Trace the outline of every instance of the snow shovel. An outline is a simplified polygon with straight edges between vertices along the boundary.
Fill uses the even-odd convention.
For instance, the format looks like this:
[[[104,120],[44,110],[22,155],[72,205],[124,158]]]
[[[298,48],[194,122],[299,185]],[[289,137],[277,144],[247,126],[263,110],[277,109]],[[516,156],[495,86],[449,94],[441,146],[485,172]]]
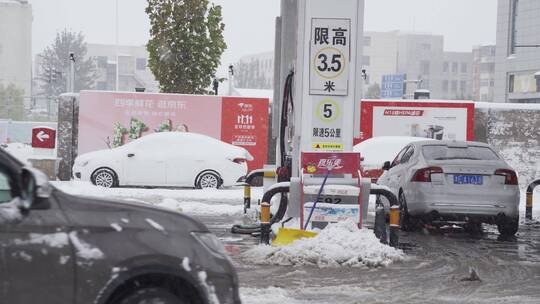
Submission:
[[[309,238],[316,237],[317,233],[305,230],[307,228],[314,210],[320,198],[325,185],[331,170],[330,167],[318,192],[317,197],[311,209],[303,230],[299,229],[294,229],[281,227],[278,232],[277,236],[272,242],[272,246],[285,246],[297,240],[305,238]]]

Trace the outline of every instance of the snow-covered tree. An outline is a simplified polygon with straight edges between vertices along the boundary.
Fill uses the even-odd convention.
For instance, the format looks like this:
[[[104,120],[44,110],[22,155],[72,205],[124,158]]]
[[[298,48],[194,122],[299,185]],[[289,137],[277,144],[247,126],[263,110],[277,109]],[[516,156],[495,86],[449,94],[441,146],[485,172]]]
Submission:
[[[66,29],[61,32],[58,32],[53,43],[44,50],[39,56],[42,57],[40,73],[37,77],[38,78],[42,95],[49,96],[57,96],[67,91],[67,86],[70,76],[70,53],[73,53],[75,60],[75,82],[74,86],[75,92],[86,89],[93,88],[97,76],[95,63],[93,58],[86,58],[87,51],[87,47],[82,33],[70,32]]]
[[[222,21],[221,6],[212,4],[207,0],[148,0],[146,11],[149,16],[151,25],[150,33],[151,37],[147,45],[149,56],[149,66],[159,83],[162,91],[168,93],[206,94],[220,63],[221,55],[227,47],[223,36],[224,26]]]

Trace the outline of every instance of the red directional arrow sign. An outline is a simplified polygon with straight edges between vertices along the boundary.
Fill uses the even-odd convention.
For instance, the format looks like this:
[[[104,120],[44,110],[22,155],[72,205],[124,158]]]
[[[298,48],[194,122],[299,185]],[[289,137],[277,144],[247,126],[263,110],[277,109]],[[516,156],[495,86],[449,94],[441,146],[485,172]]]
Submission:
[[[54,149],[56,141],[56,130],[46,127],[38,127],[32,129],[32,147],[37,148]]]

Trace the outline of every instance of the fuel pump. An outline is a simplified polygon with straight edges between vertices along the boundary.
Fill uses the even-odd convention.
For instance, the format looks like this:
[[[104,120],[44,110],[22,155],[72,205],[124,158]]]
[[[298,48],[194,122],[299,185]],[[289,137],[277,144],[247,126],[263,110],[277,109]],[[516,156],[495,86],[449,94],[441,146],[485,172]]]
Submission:
[[[301,231],[324,227],[329,223],[350,219],[356,221],[361,229],[365,221],[371,188],[371,179],[362,177],[360,172],[361,156],[353,151],[353,137],[360,137],[360,104],[363,80],[362,55],[364,0],[342,0],[338,2],[325,0],[282,0],[282,16],[277,20],[276,57],[276,76],[282,80],[276,86],[273,111],[274,115],[272,134],[277,137],[276,182],[266,189],[262,200],[264,207],[268,209],[274,195],[281,194],[277,211],[268,219],[261,220],[261,234],[267,233],[272,224],[296,219],[297,225],[294,229]],[[376,188],[383,195],[393,195],[387,190]],[[396,205],[395,197],[388,199]],[[265,209],[262,214],[270,214]],[[303,235],[296,230],[295,235]]]

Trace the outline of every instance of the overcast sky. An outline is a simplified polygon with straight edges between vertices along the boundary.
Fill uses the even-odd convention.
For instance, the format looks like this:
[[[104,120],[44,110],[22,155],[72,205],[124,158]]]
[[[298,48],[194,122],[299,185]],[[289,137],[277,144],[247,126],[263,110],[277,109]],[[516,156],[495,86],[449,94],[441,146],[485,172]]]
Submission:
[[[484,44],[491,44],[495,43],[497,0],[366,0],[365,21],[365,29],[373,31],[388,31],[392,30],[413,31],[445,35],[445,50],[450,51],[470,51],[473,45]],[[41,51],[52,42],[57,31],[66,28],[84,33],[88,43],[115,44],[115,0],[29,0],[33,7],[33,54]],[[227,65],[238,60],[241,56],[273,50],[274,42],[274,21],[279,12],[279,0],[215,0],[214,2],[223,6],[224,21],[226,25],[225,36],[228,48],[222,59],[222,63]],[[144,45],[149,37],[149,22],[145,12],[146,0],[119,0],[119,44],[136,45]]]

